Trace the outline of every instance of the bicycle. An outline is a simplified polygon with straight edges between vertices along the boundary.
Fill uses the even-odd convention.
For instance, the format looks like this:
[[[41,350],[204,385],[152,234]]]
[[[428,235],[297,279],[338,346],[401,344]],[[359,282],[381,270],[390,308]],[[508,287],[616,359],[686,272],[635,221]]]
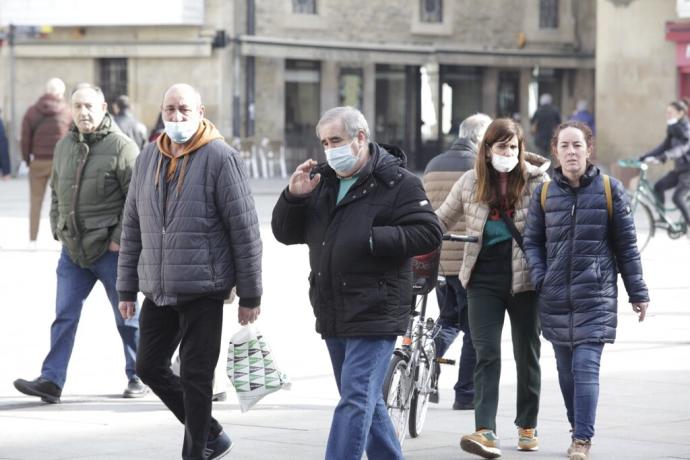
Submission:
[[[655,194],[653,188],[647,177],[649,167],[647,163],[632,159],[625,159],[617,161],[621,167],[639,170],[639,180],[634,190],[629,190],[628,194],[635,224],[638,246],[640,253],[646,247],[658,228],[666,231],[670,239],[677,239],[688,232],[687,224],[681,216],[680,220],[671,218],[670,214],[678,211],[675,206],[667,207],[660,203]]]
[[[454,364],[454,360],[436,359],[436,348],[434,340],[440,331],[440,325],[431,318],[426,318],[427,297],[437,284],[440,256],[440,247],[436,251],[413,259],[413,290],[412,307],[406,332],[402,340],[402,345],[394,351],[385,376],[383,388],[383,397],[402,447],[408,429],[411,437],[416,438],[421,434],[425,420],[430,396],[437,389],[434,380],[438,374],[436,370],[440,364]],[[447,241],[478,242],[477,236],[470,236],[446,234],[442,238]]]

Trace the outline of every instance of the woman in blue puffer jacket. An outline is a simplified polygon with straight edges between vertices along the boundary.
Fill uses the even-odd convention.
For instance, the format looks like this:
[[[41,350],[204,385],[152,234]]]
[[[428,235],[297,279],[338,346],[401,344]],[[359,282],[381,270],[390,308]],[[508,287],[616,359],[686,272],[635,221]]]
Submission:
[[[539,296],[540,317],[543,336],[553,344],[556,358],[560,385],[567,411],[567,416],[572,428],[572,443],[567,452],[571,460],[587,460],[594,427],[599,388],[599,366],[604,343],[614,343],[617,323],[617,274],[619,269],[630,301],[641,322],[644,318],[649,300],[647,288],[643,279],[639,252],[637,248],[634,223],[623,186],[617,179],[610,178],[610,207],[607,197],[604,177],[596,166],[589,162],[593,147],[592,133],[586,125],[578,122],[566,122],[557,127],[551,144],[554,156],[560,165],[554,171],[554,180],[537,188],[531,200],[524,240],[524,247],[530,270],[530,276]],[[542,198],[542,187],[548,188]]]

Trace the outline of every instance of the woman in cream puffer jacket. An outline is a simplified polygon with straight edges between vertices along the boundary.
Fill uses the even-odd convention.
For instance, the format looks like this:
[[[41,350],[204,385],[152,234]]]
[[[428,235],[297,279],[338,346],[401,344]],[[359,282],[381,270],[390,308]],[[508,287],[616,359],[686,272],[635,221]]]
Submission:
[[[510,317],[513,347],[517,370],[517,415],[514,422],[518,428],[518,450],[538,450],[536,430],[540,390],[540,334],[536,294],[530,280],[526,259],[506,221],[511,218],[518,232],[523,233],[532,192],[548,178],[545,172],[549,165],[543,158],[525,152],[523,131],[517,123],[509,119],[497,119],[490,124],[480,145],[474,169],[467,172],[456,182],[447,198],[436,212],[445,232],[461,219],[465,220],[467,234],[478,237],[478,243],[466,243],[459,278],[467,290],[469,326],[477,356],[474,374],[475,396],[475,432],[461,437],[462,450],[487,458],[501,456],[495,432],[501,362],[501,334],[506,312]]]

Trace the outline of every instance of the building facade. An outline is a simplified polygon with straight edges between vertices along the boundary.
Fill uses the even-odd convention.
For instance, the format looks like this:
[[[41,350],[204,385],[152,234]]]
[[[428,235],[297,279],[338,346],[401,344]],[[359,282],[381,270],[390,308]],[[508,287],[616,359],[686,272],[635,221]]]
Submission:
[[[155,121],[164,89],[176,81],[187,81],[200,89],[208,114],[226,136],[257,140],[263,138],[284,143],[290,168],[308,157],[323,158],[313,128],[322,111],[342,103],[360,108],[369,120],[372,137],[379,142],[400,145],[408,154],[410,168],[420,169],[455,138],[460,120],[479,110],[493,116],[518,117],[527,131],[539,94],[550,93],[566,118],[579,98],[594,102],[594,75],[597,7],[594,0],[380,0],[373,2],[358,0],[153,0],[137,4],[132,0],[122,0],[118,8],[145,8],[141,5],[161,3],[158,7],[177,11],[172,19],[156,22],[159,15],[130,12],[126,15],[71,14],[71,23],[51,24],[48,18],[23,19],[23,25],[52,25],[52,32],[45,36],[16,38],[12,53],[6,43],[1,49],[3,69],[7,69],[13,53],[14,79],[7,70],[0,72],[0,101],[5,108],[14,97],[15,117],[19,118],[40,93],[44,81],[53,76],[62,77],[70,87],[84,80],[101,85],[109,98],[123,92],[129,94],[139,118],[150,127]],[[0,9],[0,24],[6,27],[13,19],[5,10]],[[0,5],[14,4],[15,12],[22,0],[0,0]]]

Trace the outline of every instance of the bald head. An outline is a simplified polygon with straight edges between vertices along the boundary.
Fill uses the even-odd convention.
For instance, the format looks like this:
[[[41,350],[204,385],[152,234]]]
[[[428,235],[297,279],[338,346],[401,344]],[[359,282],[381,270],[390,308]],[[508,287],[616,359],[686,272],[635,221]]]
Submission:
[[[190,85],[185,83],[178,83],[173,85],[165,92],[164,97],[163,103],[164,105],[167,98],[172,95],[178,96],[182,96],[189,103],[194,103],[197,107],[202,105],[200,93],[196,89]]]
[[[51,78],[45,85],[45,93],[52,95],[59,98],[63,98],[65,91],[65,83],[59,78]]]
[[[187,84],[180,83],[172,86],[167,90],[164,96],[161,113],[166,129],[166,133],[172,139],[174,143],[183,144],[188,141],[192,134],[196,131],[204,116],[205,109],[201,102],[201,98],[199,92],[194,88]]]

